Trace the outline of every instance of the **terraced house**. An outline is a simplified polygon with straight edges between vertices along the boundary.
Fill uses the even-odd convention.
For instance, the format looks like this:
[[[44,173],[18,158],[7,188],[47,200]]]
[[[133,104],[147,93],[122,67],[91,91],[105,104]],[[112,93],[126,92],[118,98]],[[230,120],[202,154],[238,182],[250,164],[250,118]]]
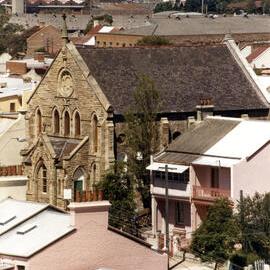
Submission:
[[[152,180],[151,188],[152,200],[152,214],[153,234],[159,239],[163,239],[165,228],[165,165],[168,165],[169,226],[169,236],[174,244],[172,252],[177,253],[181,245],[187,244],[186,240],[191,239],[191,233],[200,225],[202,220],[206,218],[209,206],[218,198],[228,198],[234,203],[240,200],[240,192],[242,191],[244,196],[252,195],[256,192],[262,193],[269,192],[270,188],[268,177],[270,173],[268,163],[270,152],[269,144],[270,138],[270,125],[269,121],[248,120],[236,118],[214,116],[206,118],[173,142],[162,152],[155,156],[152,163],[148,168],[151,172]]]
[[[116,158],[125,156],[124,114],[133,103],[133,93],[138,83],[138,75],[143,74],[148,75],[155,83],[163,101],[157,120],[160,126],[160,149],[164,148],[168,143],[176,138],[196,121],[201,119],[206,115],[218,115],[240,117],[244,115],[253,118],[268,118],[268,106],[257,87],[242,69],[226,45],[191,47],[160,47],[116,48],[94,48],[75,47],[68,39],[67,35],[63,30],[63,38],[64,44],[48,71],[28,101],[28,111],[26,115],[28,146],[22,153],[24,157],[24,166],[28,179],[27,196],[28,200],[50,203],[65,208],[64,190],[71,191],[71,200],[89,200],[89,193]]]

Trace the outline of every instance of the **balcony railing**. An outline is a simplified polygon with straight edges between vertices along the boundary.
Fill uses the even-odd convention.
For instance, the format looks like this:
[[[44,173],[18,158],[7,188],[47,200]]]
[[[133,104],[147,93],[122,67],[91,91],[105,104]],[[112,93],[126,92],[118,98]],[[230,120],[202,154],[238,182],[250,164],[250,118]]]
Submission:
[[[218,198],[229,198],[230,196],[230,190],[222,189],[218,188],[214,188],[197,186],[193,186],[193,198],[197,199],[214,200]]]

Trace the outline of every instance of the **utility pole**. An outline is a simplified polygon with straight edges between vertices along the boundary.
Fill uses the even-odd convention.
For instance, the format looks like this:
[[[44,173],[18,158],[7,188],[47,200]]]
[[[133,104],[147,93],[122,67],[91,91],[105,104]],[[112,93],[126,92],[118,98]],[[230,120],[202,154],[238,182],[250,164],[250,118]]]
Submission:
[[[203,16],[204,13],[204,0],[202,0],[201,12]]]
[[[167,269],[171,268],[169,266],[169,206],[168,189],[168,171],[171,170],[177,170],[176,168],[170,167],[169,168],[167,164],[166,163],[165,167],[159,167],[159,169],[165,169],[165,229],[166,245],[167,261]]]
[[[169,207],[168,190],[168,166],[166,163],[165,168],[165,218],[166,226],[165,230],[166,234],[166,242],[167,260],[167,269],[169,269],[169,224],[168,220],[169,214]]]

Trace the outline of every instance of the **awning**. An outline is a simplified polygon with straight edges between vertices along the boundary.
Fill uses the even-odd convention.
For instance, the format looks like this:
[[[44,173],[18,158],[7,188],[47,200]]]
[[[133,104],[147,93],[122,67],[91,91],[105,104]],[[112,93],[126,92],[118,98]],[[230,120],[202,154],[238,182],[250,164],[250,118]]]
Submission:
[[[231,158],[225,158],[206,156],[202,156],[192,162],[192,164],[197,165],[204,165],[216,167],[225,167],[229,168],[238,163],[242,160],[241,159]]]
[[[177,173],[182,173],[188,169],[189,167],[190,166],[178,165],[173,164],[161,163],[154,162],[151,164],[146,168],[147,170],[160,171],[164,172],[165,170],[165,165],[168,165],[168,172]]]

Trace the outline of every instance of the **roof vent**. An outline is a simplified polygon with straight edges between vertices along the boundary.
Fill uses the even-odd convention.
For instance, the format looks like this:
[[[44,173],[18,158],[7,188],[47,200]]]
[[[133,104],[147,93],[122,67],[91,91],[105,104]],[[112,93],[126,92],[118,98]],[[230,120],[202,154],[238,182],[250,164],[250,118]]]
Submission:
[[[37,225],[35,224],[28,224],[24,226],[17,230],[17,234],[19,234],[23,235],[31,231],[37,227]]]
[[[16,218],[16,216],[12,216],[8,215],[10,216],[1,216],[0,219],[0,225],[4,226],[5,225]]]

